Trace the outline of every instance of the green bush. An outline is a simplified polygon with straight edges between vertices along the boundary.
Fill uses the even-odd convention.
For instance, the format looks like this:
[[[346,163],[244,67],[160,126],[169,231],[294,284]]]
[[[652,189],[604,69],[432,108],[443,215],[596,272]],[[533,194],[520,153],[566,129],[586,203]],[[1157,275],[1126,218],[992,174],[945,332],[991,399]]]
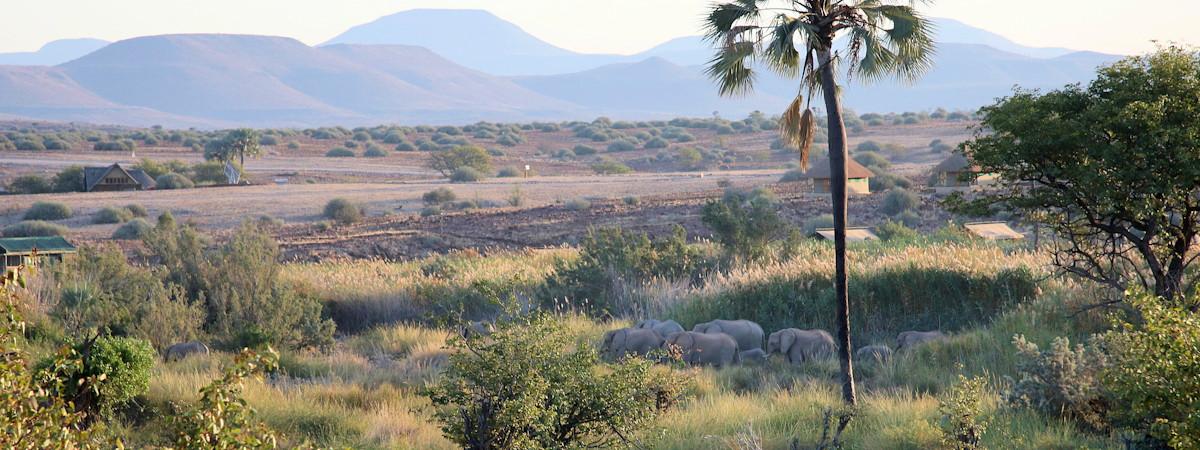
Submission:
[[[148,213],[147,209],[143,206],[138,204],[129,204],[124,208],[128,211],[135,217],[148,217]]]
[[[147,392],[149,386],[150,372],[153,367],[156,353],[147,341],[131,338],[103,336],[92,341],[76,344],[73,349],[84,357],[80,366],[56,367],[50,359],[39,364],[40,369],[68,380],[64,387],[68,392],[67,396],[76,399],[75,406],[89,414],[110,415],[116,407],[120,406]],[[89,389],[78,391],[77,386],[89,384],[81,382],[88,379],[97,380]]]
[[[900,221],[888,220],[875,227],[875,233],[882,241],[891,241],[895,240],[899,241],[916,239],[919,235],[917,231],[910,228]]]
[[[939,401],[938,411],[941,416],[939,427],[942,433],[942,443],[945,448],[957,450],[983,450],[981,442],[987,427],[987,420],[983,417],[983,404],[987,391],[987,379],[979,377],[969,379],[959,374],[959,380]]]
[[[468,183],[480,181],[485,178],[484,174],[471,167],[458,167],[453,173],[450,178],[451,181],[457,183]]]
[[[228,181],[225,172],[225,166],[221,162],[215,161],[207,161],[195,164],[191,168],[191,178],[195,183],[204,184],[223,184]]]
[[[430,155],[429,167],[445,176],[450,177],[458,168],[469,167],[483,173],[488,173],[492,172],[491,157],[482,147],[465,145],[445,150],[436,151]]]
[[[67,227],[49,222],[41,221],[22,221],[17,223],[8,225],[3,228],[3,235],[6,237],[34,237],[57,236],[64,236],[70,231]]]
[[[853,158],[855,161],[864,166],[870,168],[875,167],[881,169],[886,169],[891,166],[891,162],[886,158],[874,151],[865,151],[854,154]]]
[[[625,174],[633,172],[631,168],[620,162],[613,160],[603,160],[592,164],[591,169],[597,174],[604,175]]]
[[[345,198],[336,198],[329,201],[325,206],[323,212],[323,216],[342,224],[351,224],[361,220],[363,216],[362,208],[357,204]]]
[[[919,208],[921,204],[920,197],[916,194],[903,189],[896,189],[887,193],[884,198],[881,207],[881,212],[890,216],[894,216],[906,211],[913,210]]]
[[[608,145],[607,150],[609,152],[621,152],[632,151],[637,149],[636,145],[631,142],[622,139],[613,142]]]
[[[367,149],[363,154],[364,157],[373,158],[380,158],[388,156],[388,152],[380,147],[372,144]]]
[[[423,208],[419,213],[421,217],[429,217],[442,215],[443,211],[441,207],[437,205],[431,205]]]
[[[175,173],[169,173],[156,178],[156,188],[162,190],[189,189],[194,187],[193,181],[182,175]],[[222,174],[222,182],[227,181]]]
[[[523,172],[515,168],[510,167],[506,167],[499,170],[496,176],[500,178],[504,178],[521,177]]]
[[[29,174],[31,175],[23,175],[15,178],[8,184],[8,191],[13,194],[39,194],[52,192],[52,188],[50,182],[40,175]]]
[[[572,151],[575,155],[580,156],[587,156],[594,155],[599,152],[595,148],[588,146],[580,144],[573,147]]]
[[[83,166],[73,165],[62,170],[55,175],[52,180],[52,188],[54,192],[81,192],[84,190],[83,181]]]
[[[134,217],[133,213],[127,209],[113,207],[105,207],[98,211],[93,215],[92,222],[96,224],[117,224],[124,223],[130,220]]]
[[[56,221],[70,218],[74,213],[69,206],[59,202],[40,201],[34,203],[26,212],[23,216],[23,220]]]
[[[445,187],[441,187],[425,193],[422,197],[423,202],[427,205],[438,205],[443,203],[455,201],[457,198],[456,194],[451,190]]]
[[[119,240],[140,240],[147,236],[150,231],[154,228],[148,221],[142,218],[135,218],[125,223],[116,229],[112,235],[112,239]]]
[[[702,222],[709,228],[728,256],[743,260],[755,260],[767,256],[769,248],[768,244],[785,229],[785,223],[778,215],[775,196],[771,191],[760,188],[752,191],[727,190],[721,201],[707,201],[702,211]]]
[[[568,210],[573,211],[582,211],[587,210],[591,208],[591,202],[585,199],[579,198],[569,200],[564,203],[564,207]]]
[[[1103,385],[1111,392],[1112,407],[1109,413],[1117,425],[1133,429],[1175,449],[1200,448],[1200,417],[1197,413],[1197,403],[1200,398],[1200,316],[1192,308],[1198,303],[1195,295],[1183,305],[1172,305],[1150,295],[1133,295],[1127,301],[1140,318],[1140,323],[1106,333],[1101,341],[1109,354],[1108,366],[1102,372]]]
[[[688,245],[686,232],[681,226],[675,226],[671,235],[659,240],[652,240],[645,234],[627,232],[619,228],[604,228],[590,231],[581,241],[579,259],[559,262],[553,276],[545,283],[545,293],[541,297],[550,301],[565,299],[581,304],[586,301],[592,312],[620,314],[635,313],[639,305],[621,303],[617,296],[621,283],[636,284],[657,277],[672,279],[692,279],[707,263],[698,249]]]
[[[1035,344],[1026,340],[1024,336],[1018,335],[1013,337],[1013,343],[1016,348],[1018,358],[1016,368],[1017,378],[1006,395],[1008,401],[1013,405],[1032,408],[1044,414],[1073,420],[1094,430],[1107,430],[1106,414],[1108,407],[1103,395],[1100,379],[1100,373],[1105,364],[1105,356],[1094,349],[1087,349],[1082,345],[1071,346],[1068,338],[1063,337],[1055,338],[1049,349],[1043,351]]]
[[[336,147],[326,152],[325,156],[332,158],[339,158],[354,157],[357,155],[353,151],[347,148],[343,147]]]
[[[278,368],[278,354],[269,350],[260,354],[247,349],[235,357],[233,365],[225,370],[223,377],[214,381],[200,391],[201,396],[195,409],[187,412],[172,421],[175,427],[177,448],[188,449],[211,448],[215,447],[234,449],[265,449],[276,448],[279,438],[272,430],[255,418],[255,411],[242,397],[246,378],[259,377]]]
[[[538,316],[525,323],[505,326],[485,339],[455,339],[450,342],[451,357],[441,379],[426,392],[435,408],[434,417],[441,422],[444,434],[452,441],[467,448],[569,448],[584,447],[607,448],[620,446],[628,436],[635,436],[650,425],[667,404],[681,396],[685,385],[668,371],[657,371],[648,361],[635,359],[619,364],[603,364],[592,345],[575,346],[572,338],[554,317]]]

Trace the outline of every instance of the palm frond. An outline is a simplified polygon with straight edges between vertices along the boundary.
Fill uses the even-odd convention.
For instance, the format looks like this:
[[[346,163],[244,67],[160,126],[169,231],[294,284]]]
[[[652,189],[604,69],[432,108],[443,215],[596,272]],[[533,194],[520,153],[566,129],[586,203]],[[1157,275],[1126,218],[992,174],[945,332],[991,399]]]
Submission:
[[[815,119],[811,109],[804,106],[804,96],[798,95],[784,112],[780,120],[780,130],[781,138],[786,145],[798,149],[801,169],[807,170],[809,162],[809,157],[815,135]]]
[[[746,93],[752,91],[755,80],[755,72],[750,66],[757,54],[755,42],[731,42],[723,47],[720,51],[708,64],[706,68],[706,74],[719,84],[719,93],[724,96],[731,96]]]
[[[932,67],[935,46],[933,40],[934,31],[932,22],[919,14],[913,6],[886,4],[879,0],[865,0],[859,4],[861,19],[849,21],[849,52],[852,58],[851,73],[872,82],[890,76],[895,76],[906,82],[913,82]]]
[[[734,1],[717,5],[712,9],[704,21],[705,38],[713,42],[721,42],[728,39],[728,34],[740,23],[758,18],[759,12],[758,3],[765,0],[734,0]]]
[[[797,36],[802,38],[800,42],[805,45],[806,51],[808,38],[812,27],[798,18],[781,15],[776,20],[774,26],[770,29],[771,38],[765,46],[764,51],[764,61],[771,69],[784,76],[795,77],[803,67],[796,41]]]

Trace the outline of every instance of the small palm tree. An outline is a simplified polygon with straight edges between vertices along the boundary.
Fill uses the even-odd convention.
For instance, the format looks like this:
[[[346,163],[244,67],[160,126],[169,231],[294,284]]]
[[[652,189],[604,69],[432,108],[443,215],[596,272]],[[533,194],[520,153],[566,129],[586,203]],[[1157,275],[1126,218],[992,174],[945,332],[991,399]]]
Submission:
[[[799,93],[782,115],[780,130],[784,141],[799,149],[802,168],[806,168],[815,133],[815,120],[804,95],[823,94],[828,124],[830,173],[835,235],[835,284],[839,353],[843,383],[843,399],[849,406],[856,404],[850,338],[846,262],[847,181],[846,174],[847,146],[837,75],[838,64],[848,67],[848,77],[858,76],[869,81],[894,76],[906,81],[914,81],[930,67],[934,49],[932,23],[916,10],[916,1],[894,2],[886,0],[735,0],[714,5],[706,19],[706,36],[718,49],[706,70],[718,84],[722,95],[743,94],[753,90],[757,67],[765,67],[782,75],[800,79]],[[844,418],[839,431],[849,420]]]
[[[227,146],[228,146],[230,155],[235,154],[239,155],[239,163],[243,168],[246,156],[256,157],[261,154],[260,137],[257,131],[243,128],[230,131],[224,139]]]

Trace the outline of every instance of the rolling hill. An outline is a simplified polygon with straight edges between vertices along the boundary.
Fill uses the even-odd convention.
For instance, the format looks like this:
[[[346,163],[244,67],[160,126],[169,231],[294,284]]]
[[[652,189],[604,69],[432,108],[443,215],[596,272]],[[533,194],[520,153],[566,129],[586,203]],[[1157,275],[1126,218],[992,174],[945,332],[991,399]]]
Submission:
[[[86,38],[80,39],[66,39],[51,41],[34,52],[0,53],[0,65],[21,65],[52,66],[67,62],[85,55],[108,45],[108,41]]]

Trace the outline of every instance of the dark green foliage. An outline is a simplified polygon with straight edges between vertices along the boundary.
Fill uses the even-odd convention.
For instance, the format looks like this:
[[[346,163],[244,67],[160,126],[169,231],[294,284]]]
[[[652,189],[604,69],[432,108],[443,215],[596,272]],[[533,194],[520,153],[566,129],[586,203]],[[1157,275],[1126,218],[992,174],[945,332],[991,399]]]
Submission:
[[[502,178],[507,178],[518,177],[522,176],[522,172],[516,168],[510,167],[506,167],[501,169],[497,172],[497,177]]]
[[[881,143],[872,140],[864,141],[857,146],[854,151],[855,153],[868,152],[873,152],[877,153],[883,150]]]
[[[354,157],[357,155],[353,151],[347,148],[343,147],[336,147],[326,152],[325,156],[328,157],[335,158]]]
[[[607,152],[623,152],[636,150],[636,145],[626,140],[618,140],[609,144],[607,148]]]
[[[23,220],[52,221],[63,220],[72,217],[73,213],[70,207],[61,202],[37,201],[23,214]]]
[[[492,172],[491,157],[483,148],[475,146],[458,146],[447,150],[442,150],[435,152],[430,155],[429,167],[445,176],[450,177],[458,168],[469,167],[481,173],[488,173]]]
[[[554,274],[546,283],[546,292],[542,297],[546,302],[565,301],[580,306],[585,305],[594,312],[631,313],[635,305],[621,303],[617,296],[621,287],[658,277],[669,279],[692,279],[707,263],[696,248],[688,245],[686,231],[681,227],[675,226],[671,235],[655,240],[644,234],[628,232],[618,228],[591,229],[580,243],[580,257],[574,261],[560,263]]]
[[[376,145],[372,144],[364,151],[363,156],[370,158],[380,158],[388,156],[387,151],[380,147]]]
[[[134,217],[133,213],[127,209],[112,207],[105,207],[98,211],[93,215],[92,222],[96,224],[117,224],[124,223],[130,220]]]
[[[52,185],[43,177],[39,175],[30,174],[20,176],[12,180],[8,186],[8,191],[13,194],[38,194],[52,192]]]
[[[147,236],[154,227],[146,220],[142,218],[135,218],[125,223],[116,229],[112,235],[112,238],[118,240],[140,240]]]
[[[576,156],[588,156],[596,154],[598,152],[595,148],[584,145],[576,145],[572,150]]]
[[[401,142],[396,145],[395,150],[399,152],[411,152],[417,150],[417,149],[412,143],[408,142]]]
[[[52,188],[54,192],[81,192],[84,190],[83,179],[83,166],[73,165],[62,170],[53,177],[52,182]]]
[[[441,187],[423,194],[422,199],[425,204],[430,205],[436,205],[456,200],[457,198],[456,194],[451,190],[445,187]]]
[[[891,166],[891,162],[886,158],[874,151],[861,151],[856,153],[853,157],[855,161],[868,168],[875,168],[886,169]]]
[[[72,398],[77,409],[91,415],[110,416],[115,408],[148,391],[150,374],[156,353],[147,341],[130,338],[103,336],[74,345],[74,351],[82,356],[82,365],[70,367],[55,367],[49,359],[38,365],[41,370],[48,371],[65,380],[63,396]],[[92,385],[83,384],[91,389],[77,389],[82,380],[96,380]]]
[[[1200,416],[1196,414],[1200,393],[1200,315],[1186,307],[1164,304],[1160,299],[1147,295],[1136,294],[1128,300],[1140,319],[1140,323],[1127,325],[1104,336],[1102,341],[1109,353],[1109,364],[1102,373],[1103,384],[1110,391],[1112,404],[1111,415],[1116,424],[1133,429],[1173,448],[1180,449],[1200,447]],[[1200,301],[1193,300],[1185,303],[1196,304]]]
[[[13,140],[15,148],[22,151],[40,151],[47,150],[43,142],[34,138],[22,137]]]
[[[148,212],[146,208],[141,205],[137,204],[129,204],[124,208],[128,211],[135,217],[148,217]]]
[[[182,175],[175,173],[169,173],[156,178],[156,188],[162,190],[185,189],[189,189],[194,187],[194,183],[188,178]]]
[[[51,236],[64,236],[70,231],[67,227],[49,222],[43,221],[23,221],[8,225],[3,228],[3,237],[28,237]]]
[[[1073,420],[1086,427],[1099,431],[1109,429],[1106,417],[1108,406],[1101,385],[1100,374],[1106,363],[1106,356],[1094,348],[1089,348],[1082,345],[1071,346],[1068,338],[1057,337],[1046,351],[1019,335],[1012,338],[1017,351],[1016,379],[1011,388],[1006,394],[1007,401],[1016,406],[1033,408],[1044,414]]]
[[[896,189],[887,193],[883,200],[881,207],[881,212],[890,216],[894,216],[906,211],[917,209],[921,206],[921,202],[920,197],[916,194],[903,189]]]
[[[592,164],[591,169],[596,173],[602,175],[606,175],[625,174],[633,172],[633,169],[618,161],[606,159]]]
[[[942,432],[942,443],[945,448],[956,450],[982,450],[981,441],[989,423],[984,417],[984,402],[987,391],[987,378],[978,377],[969,379],[959,374],[959,381],[939,399],[939,412],[941,416],[939,427]]]
[[[702,221],[712,232],[728,256],[742,260],[755,260],[768,255],[770,241],[776,238],[785,228],[785,224],[778,214],[774,194],[767,190],[760,188],[752,191],[727,190],[721,200],[707,202],[702,213]]]
[[[225,174],[224,164],[216,161],[207,161],[195,164],[191,168],[191,178],[195,183],[204,184],[225,184],[228,180]]]
[[[655,370],[649,361],[635,359],[619,364],[605,364],[591,345],[576,346],[571,337],[553,316],[540,315],[502,328],[485,339],[450,340],[450,361],[440,381],[426,391],[436,409],[434,413],[448,439],[468,449],[516,448],[525,449],[590,448],[609,448],[632,445],[631,438],[650,425],[660,411],[680,397],[685,384],[668,372]]]
[[[471,167],[458,167],[453,173],[450,178],[451,181],[457,183],[468,183],[480,181],[484,179],[485,175],[479,171]]]
[[[661,137],[653,137],[645,142],[643,146],[646,149],[660,149],[665,148],[669,146],[669,142]]]
[[[118,141],[97,142],[93,145],[93,149],[97,151],[112,151],[131,152],[136,149],[136,144],[131,140],[127,139],[123,139]]]
[[[345,198],[336,198],[329,201],[325,206],[323,212],[323,216],[342,224],[351,224],[360,221],[363,215],[361,206]]]
[[[916,239],[919,235],[918,232],[909,227],[904,223],[892,220],[888,220],[875,227],[875,233],[882,241],[899,241]]]

